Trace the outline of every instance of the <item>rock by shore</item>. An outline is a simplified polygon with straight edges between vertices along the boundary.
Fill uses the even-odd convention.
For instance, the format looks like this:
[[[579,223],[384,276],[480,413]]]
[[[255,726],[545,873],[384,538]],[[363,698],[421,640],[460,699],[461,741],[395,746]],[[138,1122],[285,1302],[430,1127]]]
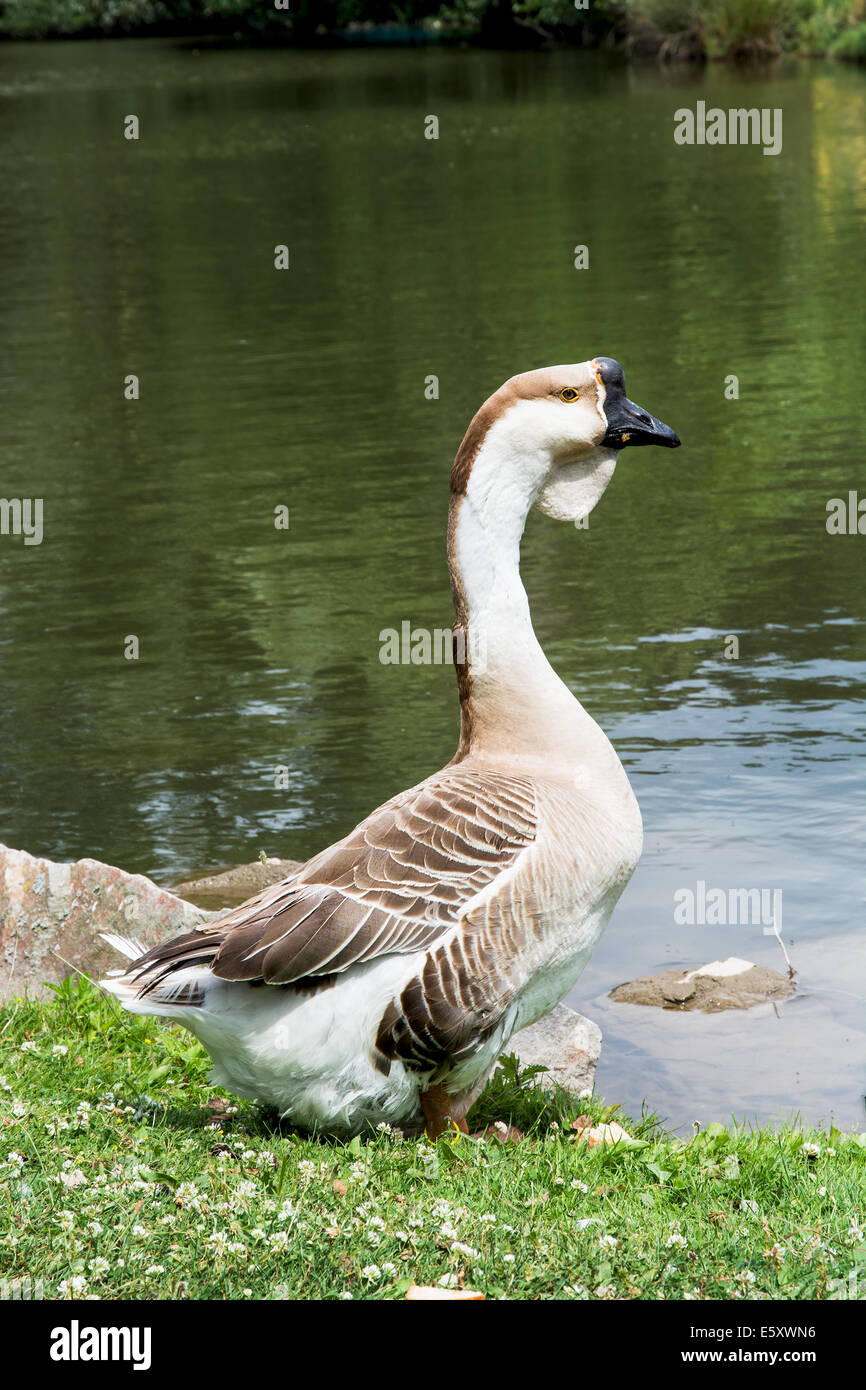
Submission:
[[[0,1000],[27,993],[32,997],[46,997],[45,982],[56,984],[78,970],[94,978],[120,964],[117,954],[99,935],[104,929],[132,936],[149,946],[166,937],[188,930],[213,915],[156,885],[148,878],[87,858],[71,863],[59,863],[0,845]]]
[[[760,1003],[787,998],[795,992],[793,982],[781,972],[734,957],[722,961],[715,961],[693,970],[672,969],[619,985],[608,996],[615,1001],[688,1011],[716,1012],[733,1009],[746,1009]]]
[[[175,885],[171,891],[183,898],[201,907],[213,910],[241,904],[265,888],[281,881],[301,867],[299,862],[287,859],[267,858],[224,871],[197,877]]]
[[[515,1034],[504,1051],[516,1053],[522,1067],[541,1065],[547,1067],[547,1072],[538,1074],[537,1084],[548,1088],[557,1084],[576,1094],[593,1089],[595,1073],[601,1050],[602,1032],[595,1023],[563,1004],[559,1004],[540,1020]]]

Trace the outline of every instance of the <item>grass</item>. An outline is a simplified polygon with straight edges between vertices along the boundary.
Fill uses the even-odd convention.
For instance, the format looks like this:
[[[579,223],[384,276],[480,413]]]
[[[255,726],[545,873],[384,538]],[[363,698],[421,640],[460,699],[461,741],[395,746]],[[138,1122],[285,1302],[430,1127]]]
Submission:
[[[520,1143],[453,1135],[434,1144],[383,1130],[345,1144],[293,1134],[253,1104],[237,1101],[207,1084],[207,1056],[187,1032],[123,1014],[88,983],[65,982],[50,1003],[16,1001],[0,1009],[0,1278],[40,1280],[46,1298],[157,1299],[402,1299],[410,1282],[477,1288],[493,1299],[794,1299],[847,1297],[866,1272],[863,1230],[866,1136],[787,1128],[750,1130],[712,1125],[687,1141],[664,1133],[652,1117],[633,1123],[599,1101],[543,1091],[507,1058],[473,1111],[473,1125],[510,1121],[525,1132]],[[623,1123],[633,1142],[591,1149],[569,1127],[578,1112]]]

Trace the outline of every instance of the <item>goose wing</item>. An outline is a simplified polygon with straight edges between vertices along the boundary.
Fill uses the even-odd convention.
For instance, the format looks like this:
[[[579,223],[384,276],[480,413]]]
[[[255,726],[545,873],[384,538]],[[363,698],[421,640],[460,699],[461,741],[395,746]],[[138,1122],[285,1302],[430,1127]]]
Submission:
[[[384,804],[341,841],[310,860],[292,877],[267,889],[217,921],[153,949],[136,964],[142,994],[150,992],[170,973],[193,964],[208,964],[216,976],[229,980],[289,984],[332,975],[385,954],[414,952],[428,948],[456,924],[468,902],[512,866],[535,839],[538,821],[534,786],[529,779],[485,770],[448,769]]]

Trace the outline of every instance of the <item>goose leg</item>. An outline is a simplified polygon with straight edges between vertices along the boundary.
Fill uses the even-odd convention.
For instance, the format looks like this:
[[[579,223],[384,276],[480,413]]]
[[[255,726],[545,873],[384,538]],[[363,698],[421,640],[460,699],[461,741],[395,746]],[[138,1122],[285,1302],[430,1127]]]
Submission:
[[[454,1123],[464,1133],[468,1132],[465,1115],[457,1113],[461,1109],[458,1099],[449,1095],[442,1083],[431,1086],[422,1092],[420,1098],[425,1120],[426,1135],[431,1139],[436,1139]]]

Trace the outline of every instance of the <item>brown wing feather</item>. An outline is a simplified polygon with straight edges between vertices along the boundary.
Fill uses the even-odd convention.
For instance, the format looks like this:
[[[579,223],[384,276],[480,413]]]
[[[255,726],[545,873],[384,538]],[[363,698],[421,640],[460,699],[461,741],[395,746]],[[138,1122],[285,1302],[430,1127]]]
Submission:
[[[430,946],[457,921],[461,907],[506,869],[534,840],[536,832],[535,793],[529,780],[499,773],[448,769],[385,804],[342,841],[313,858],[293,877],[264,891],[219,920],[153,950],[136,964],[146,992],[178,968],[206,959],[219,978],[286,984],[335,973],[384,954],[413,952]],[[452,1007],[461,1010],[456,993]]]

